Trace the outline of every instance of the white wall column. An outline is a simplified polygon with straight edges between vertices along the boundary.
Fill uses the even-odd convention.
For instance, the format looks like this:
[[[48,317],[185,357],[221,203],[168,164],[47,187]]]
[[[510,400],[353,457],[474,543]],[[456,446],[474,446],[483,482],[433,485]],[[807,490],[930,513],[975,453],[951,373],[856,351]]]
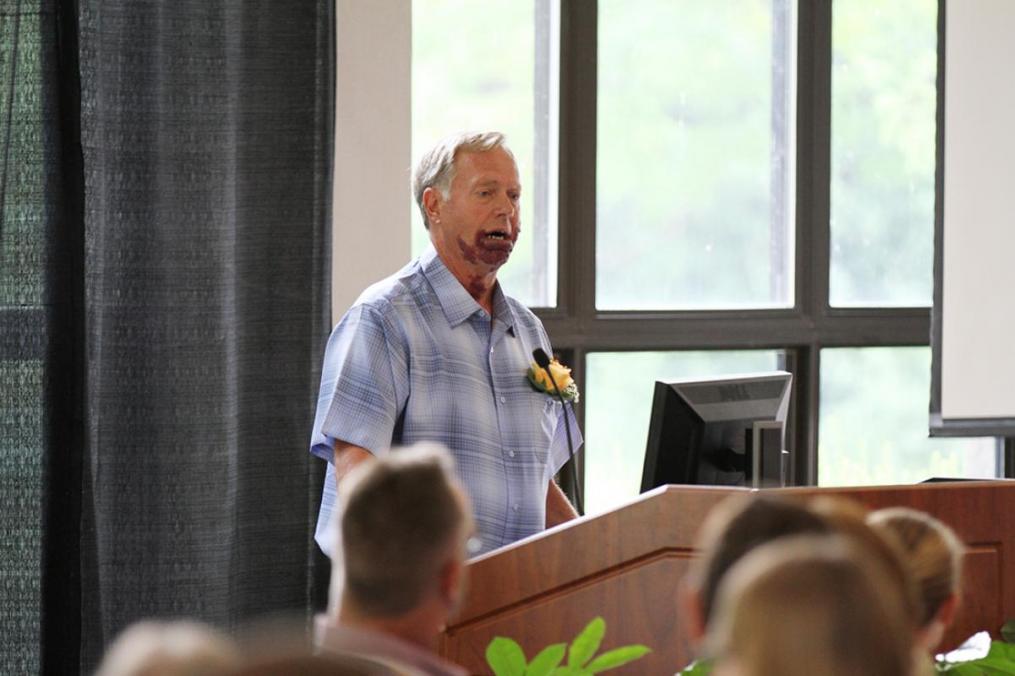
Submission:
[[[365,287],[399,270],[410,258],[409,187],[411,168],[411,0],[336,0],[336,101],[333,214],[332,311],[336,322]]]

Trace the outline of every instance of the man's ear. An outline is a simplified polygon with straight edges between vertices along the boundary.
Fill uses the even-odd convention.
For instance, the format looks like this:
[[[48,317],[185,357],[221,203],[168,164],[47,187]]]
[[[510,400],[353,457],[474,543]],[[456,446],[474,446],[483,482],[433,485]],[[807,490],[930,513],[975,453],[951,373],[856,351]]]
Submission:
[[[960,599],[958,593],[952,593],[940,606],[936,615],[936,619],[946,628],[950,626],[954,620],[958,610]]]
[[[682,580],[678,586],[679,606],[687,625],[687,634],[695,646],[700,645],[704,638],[706,630],[705,620],[699,591],[685,580]]]
[[[439,577],[439,590],[440,596],[449,609],[455,609],[460,605],[463,586],[464,562],[456,557],[452,557],[441,567]]]
[[[439,191],[432,187],[427,187],[422,194],[422,202],[428,221],[431,226],[440,223],[440,214],[443,201]]]
[[[959,607],[960,599],[959,594],[953,593],[941,604],[933,618],[924,626],[917,631],[917,642],[925,651],[933,653],[939,646],[948,628],[954,620]]]

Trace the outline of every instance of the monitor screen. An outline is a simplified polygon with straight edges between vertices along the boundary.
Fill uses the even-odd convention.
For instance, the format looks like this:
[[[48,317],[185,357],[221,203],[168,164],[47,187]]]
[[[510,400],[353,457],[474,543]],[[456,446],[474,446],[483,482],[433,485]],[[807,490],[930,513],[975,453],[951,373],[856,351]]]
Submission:
[[[783,485],[785,476],[785,426],[792,376],[783,370],[766,373],[656,382],[642,480],[642,492],[667,484],[686,484],[740,486]]]

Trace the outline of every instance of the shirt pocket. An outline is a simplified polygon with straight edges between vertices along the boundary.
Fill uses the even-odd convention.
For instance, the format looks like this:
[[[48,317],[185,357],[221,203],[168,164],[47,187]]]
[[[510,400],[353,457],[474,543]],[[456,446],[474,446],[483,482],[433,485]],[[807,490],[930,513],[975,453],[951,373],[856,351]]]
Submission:
[[[558,401],[546,395],[542,395],[545,400],[542,407],[542,413],[540,417],[541,422],[543,439],[545,440],[545,447],[548,451],[552,444],[563,410],[563,405]]]

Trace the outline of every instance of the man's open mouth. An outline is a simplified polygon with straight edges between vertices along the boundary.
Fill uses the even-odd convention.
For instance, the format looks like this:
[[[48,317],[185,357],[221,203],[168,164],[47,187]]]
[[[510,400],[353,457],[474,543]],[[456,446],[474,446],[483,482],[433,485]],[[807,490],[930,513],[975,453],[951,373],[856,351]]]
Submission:
[[[478,233],[475,246],[479,251],[479,256],[487,263],[503,263],[513,250],[517,233],[513,233],[509,227],[504,229],[492,229]]]

